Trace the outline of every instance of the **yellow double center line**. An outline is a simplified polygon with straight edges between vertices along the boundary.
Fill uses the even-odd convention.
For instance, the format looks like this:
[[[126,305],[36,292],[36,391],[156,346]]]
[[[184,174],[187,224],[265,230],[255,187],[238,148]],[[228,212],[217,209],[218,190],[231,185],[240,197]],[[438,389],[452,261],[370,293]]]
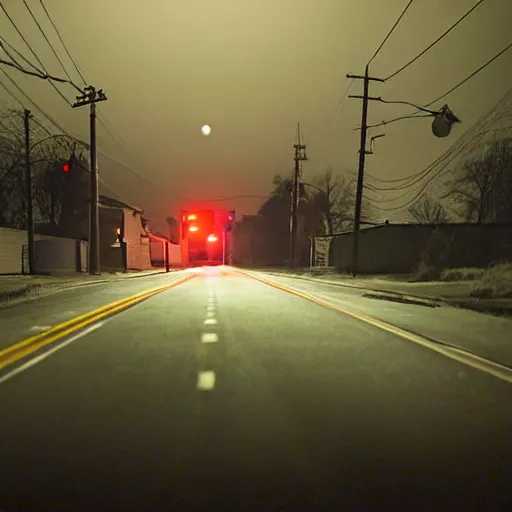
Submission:
[[[195,277],[194,273],[184,277],[170,283],[111,303],[73,318],[57,325],[43,332],[25,339],[0,351],[0,370],[11,364],[32,354],[38,350],[105,318],[122,311],[134,305],[143,301],[152,296],[179,285]]]

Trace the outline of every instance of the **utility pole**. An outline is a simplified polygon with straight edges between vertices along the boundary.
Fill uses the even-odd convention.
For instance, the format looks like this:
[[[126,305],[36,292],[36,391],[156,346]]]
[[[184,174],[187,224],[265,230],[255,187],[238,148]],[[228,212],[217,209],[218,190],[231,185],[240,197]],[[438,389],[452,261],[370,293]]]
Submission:
[[[368,101],[373,100],[378,101],[380,98],[374,98],[369,96],[369,85],[370,81],[375,81],[384,82],[383,79],[369,77],[369,65],[367,64],[365,70],[365,76],[346,74],[347,78],[350,78],[363,80],[363,96],[355,95],[349,95],[350,98],[358,98],[363,100],[362,109],[361,134],[360,138],[359,161],[357,181],[354,222],[352,254],[352,275],[355,277],[357,273],[358,253],[359,247],[359,236],[361,212],[363,195],[364,177],[366,149],[367,129]]]
[[[300,124],[298,124],[297,135],[297,142],[294,146],[295,153],[294,160],[295,163],[291,203],[290,235],[289,260],[289,266],[292,270],[295,266],[295,261],[296,243],[298,220],[298,208],[301,167],[301,162],[307,160],[306,151],[306,145],[302,143],[301,139]]]
[[[76,97],[76,102],[71,106],[74,108],[90,105],[90,197],[89,228],[89,240],[88,244],[89,262],[89,274],[98,274],[100,270],[99,229],[99,215],[98,178],[98,174],[96,154],[96,103],[108,99],[102,90],[96,91],[95,87],[89,86],[84,88],[84,94]]]
[[[226,229],[225,227],[222,231],[222,265],[225,266],[226,264],[226,242],[227,234]]]
[[[26,205],[27,237],[28,260],[29,268],[29,274],[35,274],[35,254],[34,231],[32,187],[32,179],[30,155],[30,111],[25,108],[24,113],[25,148],[25,175],[26,197]]]

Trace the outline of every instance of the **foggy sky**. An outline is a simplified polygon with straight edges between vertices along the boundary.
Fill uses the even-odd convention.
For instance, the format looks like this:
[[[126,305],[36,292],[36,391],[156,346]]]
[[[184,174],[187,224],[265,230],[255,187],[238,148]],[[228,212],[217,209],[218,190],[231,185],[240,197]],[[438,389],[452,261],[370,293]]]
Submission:
[[[301,122],[310,160],[304,166],[304,181],[312,181],[315,174],[329,167],[339,171],[357,169],[358,132],[353,130],[360,122],[361,100],[348,99],[335,109],[347,86],[346,73],[362,74],[366,63],[403,9],[406,0],[147,0],[143,2],[130,0],[45,0],[47,6],[70,51],[91,84],[106,91],[108,101],[99,105],[100,117],[122,141],[122,149],[100,124],[98,128],[99,149],[149,178],[145,180],[133,172],[100,157],[100,176],[123,200],[144,208],[162,227],[161,218],[176,214],[180,207],[208,204],[207,200],[240,195],[266,195],[271,190],[272,175],[291,171],[297,121]],[[371,85],[371,95],[424,105],[450,88],[509,43],[512,0],[486,0],[468,19],[435,48],[390,82]],[[371,133],[387,133],[367,160],[368,173],[389,180],[419,171],[444,151],[512,86],[512,50],[484,71],[440,103],[446,102],[463,121],[449,138],[442,140],[432,137],[429,120],[406,120]],[[387,76],[430,43],[477,1],[473,0],[417,0],[370,68],[373,76]],[[46,82],[9,71],[18,84],[42,107],[77,137],[88,139],[88,110],[70,108]],[[64,73],[20,0],[2,1],[45,64],[48,71],[61,77]],[[28,1],[74,79],[80,82],[37,0]],[[412,112],[407,106],[370,104],[369,122],[377,122]],[[34,59],[1,11],[0,30],[8,42]],[[236,209],[238,214],[255,212],[264,199],[237,199],[215,204]],[[71,102],[76,98],[73,88],[64,84],[58,87]],[[212,126],[212,134],[205,138],[199,129],[206,123]],[[1,90],[0,99],[12,107],[14,101]],[[360,94],[362,83],[355,83],[350,93]],[[26,103],[41,120],[36,108]],[[0,80],[11,88],[2,74]]]

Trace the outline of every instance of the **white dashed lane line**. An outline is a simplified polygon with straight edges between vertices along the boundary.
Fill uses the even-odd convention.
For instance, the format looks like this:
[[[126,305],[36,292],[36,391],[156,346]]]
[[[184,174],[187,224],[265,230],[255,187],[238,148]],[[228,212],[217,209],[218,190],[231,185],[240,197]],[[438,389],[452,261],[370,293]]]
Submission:
[[[202,390],[206,390],[206,391],[214,389],[215,385],[215,371],[203,371],[198,373],[197,385],[197,389]]]
[[[201,391],[212,391],[215,387],[215,372],[211,369],[206,371],[198,371],[197,380],[197,389]],[[213,291],[210,291],[206,311],[206,317],[204,321],[204,326],[215,326],[219,323],[216,317],[217,302]],[[218,334],[214,332],[203,332],[201,336],[201,344],[216,344],[219,340]]]
[[[215,333],[203,333],[201,337],[201,342],[204,343],[215,343],[219,341],[218,335]]]

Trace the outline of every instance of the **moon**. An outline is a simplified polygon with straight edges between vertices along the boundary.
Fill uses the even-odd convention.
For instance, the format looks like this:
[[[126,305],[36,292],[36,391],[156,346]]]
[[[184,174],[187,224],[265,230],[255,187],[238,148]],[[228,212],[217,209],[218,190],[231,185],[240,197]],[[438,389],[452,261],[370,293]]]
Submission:
[[[208,125],[203,125],[201,129],[202,134],[206,136],[210,135],[211,131],[211,127]]]

